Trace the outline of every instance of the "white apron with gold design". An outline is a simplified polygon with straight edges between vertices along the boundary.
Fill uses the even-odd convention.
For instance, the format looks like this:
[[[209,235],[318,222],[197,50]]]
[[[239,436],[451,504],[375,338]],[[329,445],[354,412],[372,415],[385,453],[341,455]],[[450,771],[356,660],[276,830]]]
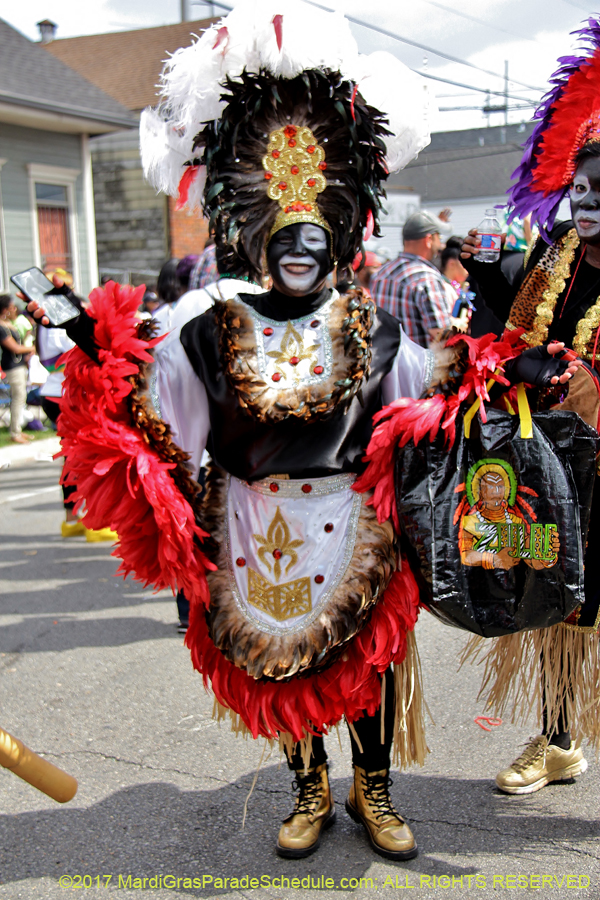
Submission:
[[[250,484],[233,477],[228,478],[226,549],[232,591],[240,613],[260,631],[276,634],[300,632],[318,618],[345,575],[354,552],[362,497],[351,489],[355,475],[337,475],[331,477],[306,480],[268,479]]]

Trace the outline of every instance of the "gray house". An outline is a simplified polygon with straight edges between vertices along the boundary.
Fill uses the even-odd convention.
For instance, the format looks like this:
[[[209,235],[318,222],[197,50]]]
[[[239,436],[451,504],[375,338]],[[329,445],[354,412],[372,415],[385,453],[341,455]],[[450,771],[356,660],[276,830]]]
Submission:
[[[33,265],[64,268],[73,273],[77,289],[86,294],[98,282],[98,273],[90,145],[89,136],[110,133],[136,124],[128,109],[0,19],[0,290],[10,290],[9,276]]]

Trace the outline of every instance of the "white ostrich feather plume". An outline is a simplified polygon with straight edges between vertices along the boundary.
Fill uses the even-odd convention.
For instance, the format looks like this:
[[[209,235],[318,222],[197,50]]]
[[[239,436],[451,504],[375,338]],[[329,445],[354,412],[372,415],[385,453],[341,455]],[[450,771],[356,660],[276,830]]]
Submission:
[[[298,0],[243,0],[225,17],[209,28],[189,46],[176,51],[166,63],[161,78],[159,107],[143,111],[140,127],[140,142],[143,168],[147,179],[158,190],[177,197],[179,182],[185,170],[185,162],[192,158],[194,139],[205,122],[219,118],[225,105],[220,98],[226,76],[235,79],[245,70],[253,74],[265,69],[281,78],[293,78],[306,69],[321,68],[337,71],[356,84],[365,101],[387,115],[392,135],[386,137],[386,162],[390,173],[402,169],[430,140],[430,120],[434,102],[425,81],[389,53],[381,51],[368,55],[360,54],[347,21],[340,13],[323,11]],[[204,178],[201,171],[188,195],[187,208],[200,207]],[[282,45],[279,49],[273,19],[282,16]]]

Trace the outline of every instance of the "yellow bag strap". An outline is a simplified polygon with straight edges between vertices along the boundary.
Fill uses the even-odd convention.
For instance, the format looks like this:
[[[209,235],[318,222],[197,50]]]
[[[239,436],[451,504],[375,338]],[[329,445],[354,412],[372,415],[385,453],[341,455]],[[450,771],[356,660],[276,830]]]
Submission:
[[[520,421],[520,435],[521,439],[531,439],[533,434],[531,413],[524,385],[521,382],[517,387],[517,393],[518,409]],[[481,401],[478,396],[475,401],[465,414],[464,419],[464,432],[465,438],[470,438],[471,424],[473,419],[480,407]],[[488,393],[495,381],[494,376],[486,384]]]
[[[531,411],[530,410],[525,388],[523,383],[518,383],[517,390],[518,409],[520,420],[520,435],[521,439],[531,439],[533,435]]]

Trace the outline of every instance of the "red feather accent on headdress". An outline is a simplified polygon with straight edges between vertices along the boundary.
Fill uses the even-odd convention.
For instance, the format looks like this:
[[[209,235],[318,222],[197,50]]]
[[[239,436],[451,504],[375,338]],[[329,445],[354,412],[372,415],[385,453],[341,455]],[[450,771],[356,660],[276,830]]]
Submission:
[[[222,56],[226,53],[230,40],[228,27],[222,25],[217,31],[217,37],[213,45],[213,50],[217,49],[221,44],[221,43],[225,42],[225,45],[222,51]]]
[[[196,165],[186,166],[186,169],[179,183],[178,190],[178,198],[175,209],[180,210],[182,209],[187,205],[189,190],[197,174],[200,167]]]
[[[552,114],[550,123],[542,137],[532,178],[532,186],[547,193],[566,186],[572,181],[575,170],[575,156],[588,140],[600,140],[600,51],[597,50],[570,78],[560,95],[551,108]]]
[[[363,238],[364,242],[366,242],[370,239],[373,234],[374,230],[374,218],[372,210],[369,208],[367,211],[367,220]]]
[[[277,44],[279,51],[281,51],[283,42],[283,30],[282,32],[283,15],[278,14],[273,17],[272,22],[275,32]]]

